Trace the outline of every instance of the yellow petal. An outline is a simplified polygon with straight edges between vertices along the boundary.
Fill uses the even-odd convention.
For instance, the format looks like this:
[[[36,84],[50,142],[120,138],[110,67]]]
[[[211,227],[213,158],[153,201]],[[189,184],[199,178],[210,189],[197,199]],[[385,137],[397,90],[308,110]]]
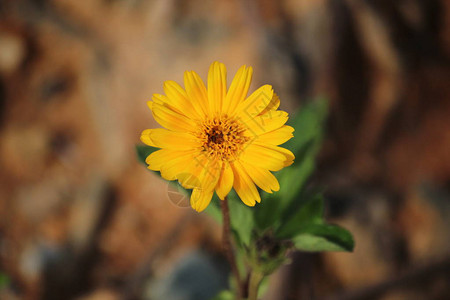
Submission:
[[[219,198],[222,200],[227,196],[231,189],[233,185],[234,177],[233,171],[230,166],[228,162],[225,161],[222,166],[222,169],[220,174],[220,178],[217,184],[216,188],[216,192]]]
[[[209,162],[209,158],[204,154],[200,153],[193,156],[192,160],[186,165],[184,171],[177,176],[179,182],[183,187],[187,189],[200,188],[202,187],[200,180],[200,175],[207,166]]]
[[[224,64],[217,62],[211,64],[208,74],[208,98],[210,110],[213,114],[219,113],[221,110],[222,104],[224,100],[226,93],[226,89],[227,85],[226,80],[226,69]]]
[[[163,87],[168,99],[170,99],[169,103],[173,106],[179,111],[183,114],[190,117],[199,119],[201,115],[197,113],[192,102],[188,98],[188,96],[186,92],[179,84],[174,81],[169,80],[165,82]]]
[[[184,83],[187,94],[190,101],[192,105],[199,115],[204,117],[209,114],[209,109],[208,96],[206,88],[201,78],[196,72],[192,71],[186,71],[184,74]]]
[[[194,150],[190,151],[188,151],[180,152],[178,156],[169,160],[167,160],[163,162],[160,168],[161,177],[162,177],[167,180],[176,180],[179,174],[183,174],[185,166],[192,160],[194,152]]]
[[[252,79],[253,70],[251,66],[247,68],[245,65],[240,67],[235,76],[230,86],[230,88],[226,96],[225,101],[223,104],[223,112],[227,114],[232,114],[236,109],[241,102],[243,102],[247,95]]]
[[[153,94],[152,97],[153,102],[151,105],[148,101],[147,103],[152,111],[153,111],[153,104],[157,104],[162,105],[178,113],[179,114],[186,116],[183,112],[183,111],[173,105],[173,101],[170,100],[167,96],[159,94]]]
[[[220,177],[221,165],[220,163],[215,160],[209,159],[207,164],[206,166],[198,176],[199,179],[201,183],[202,188],[205,190],[214,190]]]
[[[280,145],[284,143],[293,137],[293,134],[294,128],[290,126],[284,125],[283,126],[273,131],[265,133],[259,136],[254,142],[259,144],[263,144]]]
[[[293,159],[293,155],[290,151],[280,147],[274,146],[270,148],[253,143],[243,150],[239,157],[240,160],[258,167],[264,168],[273,171],[277,171],[281,169],[289,164],[292,164]],[[288,151],[292,156],[288,157]]]
[[[274,92],[272,98],[270,102],[267,106],[260,114],[264,114],[271,110],[277,110],[280,105],[280,100],[277,94],[275,93]]]
[[[148,106],[150,110],[152,110],[153,102],[154,101],[147,101],[147,106]]]
[[[272,86],[268,85],[264,85],[251,94],[247,99],[239,104],[236,110],[239,118],[240,118],[245,122],[248,120],[257,116],[271,103],[273,95],[273,91]]]
[[[152,140],[149,135],[152,129],[145,129],[141,134],[140,140],[145,144],[153,147],[157,147],[155,143]]]
[[[272,131],[281,127],[285,124],[288,119],[288,114],[283,111],[270,111],[266,113],[252,118],[251,118],[244,122],[240,122],[247,128],[246,135],[252,138],[257,137],[265,133]]]
[[[146,159],[146,163],[148,164],[148,168],[151,170],[158,171],[160,170],[162,165],[166,162],[174,159],[178,157],[183,152],[181,151],[177,151],[165,149],[161,149],[154,152],[149,155]]]
[[[263,190],[269,193],[272,193],[272,191],[278,191],[280,187],[278,181],[274,175],[269,171],[266,169],[243,163],[243,166],[250,178]]]
[[[167,97],[167,96],[159,94],[153,94],[152,97],[153,102],[163,105],[165,103],[169,104],[170,106],[170,101]]]
[[[166,96],[158,94],[153,94],[152,97],[152,101],[147,101],[147,104],[151,111],[152,109],[153,111],[153,103],[155,103],[163,105],[166,103],[166,105],[170,107],[172,109],[178,112],[177,109],[172,106],[171,107],[169,103],[168,105],[169,100]]]
[[[167,130],[167,129],[158,128],[156,129],[148,129],[143,131],[141,135],[141,141],[146,144],[150,146],[161,148],[168,148],[176,150],[180,150],[196,148],[201,146],[199,141],[196,137],[191,134],[182,132],[176,132]]]
[[[197,189],[198,188],[194,189],[191,195],[190,201],[192,208],[198,212],[200,212],[204,210],[209,204],[212,198],[213,194],[213,190],[207,190]]]
[[[191,197],[191,204],[194,209],[199,212],[203,210],[207,207],[211,200],[214,191],[214,187],[216,186],[219,179],[220,173],[220,167],[218,162],[207,158],[206,163],[200,170],[200,172],[196,174],[192,174],[194,178],[196,178],[198,182],[200,182],[201,186],[194,188]]]
[[[256,202],[260,202],[260,196],[258,191],[255,185],[244,169],[239,161],[234,161],[231,165],[233,169],[234,177],[234,181],[233,186],[236,192],[244,203],[249,206],[254,206]]]
[[[265,149],[261,151],[265,152],[265,156],[266,155],[273,155],[272,156],[276,154],[284,156],[284,167],[288,166],[292,164],[295,158],[294,154],[289,150],[285,148],[268,144],[259,144],[256,142],[252,144],[252,146],[259,147]]]
[[[220,166],[218,162],[211,159],[207,156],[202,153],[198,154],[198,151],[197,154],[193,156],[191,162],[185,166],[183,174],[178,175],[178,180],[182,186],[188,189],[197,188],[210,189],[214,189],[220,176]]]
[[[170,130],[180,132],[194,132],[196,129],[196,123],[192,120],[183,115],[178,113],[166,106],[158,104],[154,102],[152,108],[153,115],[156,121],[164,127]]]

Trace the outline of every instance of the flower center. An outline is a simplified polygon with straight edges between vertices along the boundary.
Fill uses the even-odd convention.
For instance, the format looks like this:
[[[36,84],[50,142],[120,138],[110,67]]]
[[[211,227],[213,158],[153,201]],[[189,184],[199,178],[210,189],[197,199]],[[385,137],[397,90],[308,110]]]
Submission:
[[[245,136],[244,137],[245,128],[237,120],[228,118],[226,115],[221,117],[218,117],[204,121],[201,125],[201,129],[199,133],[199,137],[202,141],[202,148],[210,157],[225,160],[231,160],[237,157],[245,144],[250,138]]]
[[[224,136],[219,126],[215,126],[211,128],[209,132],[207,132],[208,139],[208,143],[220,144],[224,142]]]

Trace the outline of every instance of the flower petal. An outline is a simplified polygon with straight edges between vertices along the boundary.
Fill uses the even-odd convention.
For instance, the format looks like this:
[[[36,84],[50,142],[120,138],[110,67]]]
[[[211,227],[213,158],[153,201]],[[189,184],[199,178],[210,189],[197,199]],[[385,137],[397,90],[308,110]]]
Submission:
[[[190,201],[192,208],[198,212],[202,211],[208,206],[211,201],[213,194],[213,190],[206,190],[195,188],[192,193],[191,196]]]
[[[222,200],[227,196],[231,189],[233,185],[234,177],[233,171],[228,162],[225,161],[222,165],[222,167],[219,180],[216,187],[216,192],[219,198]]]
[[[253,143],[243,150],[239,158],[244,162],[249,163],[255,166],[267,169],[271,171],[277,171],[288,165],[292,164],[294,156],[289,150],[279,147],[275,146],[263,146]]]
[[[147,101],[147,105],[152,112],[153,101]]]
[[[252,138],[257,137],[265,133],[272,131],[281,127],[285,124],[288,119],[288,113],[281,111],[269,111],[262,115],[257,116],[247,120],[248,121],[241,121],[242,124],[247,128],[246,135]]]
[[[254,142],[259,144],[263,144],[280,145],[284,143],[293,137],[294,128],[290,126],[284,125],[283,126],[273,131],[265,133],[259,136]]]
[[[268,144],[260,144],[259,145],[257,141],[251,145],[255,147],[259,147],[263,148],[263,153],[264,151],[266,155],[276,155],[274,154],[282,155],[284,158],[283,162],[284,166],[284,167],[288,166],[292,164],[295,158],[294,154],[289,150],[285,148]]]
[[[277,94],[275,93],[274,92],[272,98],[270,102],[267,106],[260,114],[264,114],[271,110],[277,110],[280,105],[280,100]]]
[[[249,206],[254,206],[256,202],[260,202],[260,196],[258,191],[253,181],[248,175],[243,167],[239,161],[234,161],[231,165],[233,169],[234,177],[234,181],[233,186],[236,192],[244,203]]]
[[[207,165],[199,175],[199,179],[204,190],[214,190],[215,187],[220,177],[221,168],[221,164],[215,160],[210,159]]]
[[[163,83],[163,87],[168,99],[169,99],[168,103],[174,107],[180,112],[185,115],[192,118],[200,118],[200,116],[194,108],[191,102],[188,98],[186,91],[177,83],[174,81],[170,80]]]
[[[182,115],[184,115],[184,113],[179,108],[175,107],[170,99],[165,95],[157,94],[153,94],[152,97],[153,103],[152,101],[148,101],[147,103],[150,109],[153,111],[153,105],[154,103],[165,106],[174,111]]]
[[[213,114],[220,113],[223,102],[227,92],[226,73],[226,69],[224,64],[217,62],[211,64],[208,74],[208,98],[210,110]]]
[[[192,105],[199,115],[203,117],[208,115],[209,111],[208,94],[205,86],[201,78],[196,72],[192,71],[186,71],[184,74],[184,83],[187,94],[190,101]]]
[[[162,164],[160,169],[161,177],[162,177],[167,180],[176,180],[180,174],[184,174],[184,169],[187,164],[191,161],[192,161],[195,150],[190,150],[192,151],[188,151],[180,152],[178,156],[177,157],[166,161]]]
[[[179,182],[183,187],[187,189],[200,188],[202,187],[202,183],[200,181],[200,176],[204,170],[208,165],[210,159],[205,155],[201,153],[193,156],[192,160],[186,165],[182,173],[178,174],[177,178]]]
[[[196,148],[201,146],[200,141],[194,136],[188,133],[182,132],[176,132],[161,128],[154,129],[148,129],[143,131],[141,135],[141,141],[146,144],[150,146],[161,148],[168,148],[176,150],[179,149],[179,150]]]
[[[201,183],[201,187],[197,188],[194,188],[191,197],[191,204],[194,209],[199,212],[203,210],[207,207],[211,200],[214,191],[214,187],[216,186],[219,179],[220,171],[219,162],[209,159],[205,167],[201,170],[200,174],[195,174],[194,177],[197,177],[199,182]]]
[[[155,171],[159,171],[164,163],[168,161],[170,161],[176,158],[181,155],[184,151],[178,151],[166,149],[162,149],[156,151],[152,153],[146,158],[146,162],[148,166],[148,169]]]
[[[156,145],[150,137],[150,133],[152,129],[145,129],[141,134],[140,140],[145,144],[153,147],[157,147]]]
[[[247,95],[252,79],[253,70],[252,67],[247,67],[243,64],[237,72],[230,86],[230,88],[226,96],[225,100],[223,104],[223,113],[231,115],[242,101],[243,102]]]
[[[272,86],[268,85],[264,85],[255,91],[244,101],[239,104],[236,110],[239,118],[241,118],[244,122],[257,116],[271,103],[273,96],[273,91]]]
[[[185,165],[184,169],[184,173],[178,176],[179,181],[182,186],[188,189],[197,188],[208,189],[213,189],[217,184],[218,179],[219,181],[221,167],[218,162],[214,160],[203,154],[197,154],[192,157],[192,161]]]
[[[175,111],[164,105],[158,104],[154,102],[152,108],[153,115],[156,121],[164,127],[170,130],[180,132],[194,132],[196,128],[196,123],[192,120],[181,114]]]
[[[243,165],[247,173],[252,180],[263,190],[269,193],[272,193],[272,191],[278,191],[280,188],[278,181],[274,175],[269,171],[266,169],[255,166],[254,166],[250,164],[243,163]]]
[[[289,150],[285,148],[268,144],[265,144],[261,146],[265,148],[269,151],[272,152],[277,152],[283,155],[284,155],[285,159],[284,164],[285,167],[291,165],[293,162],[295,158],[295,155]]]

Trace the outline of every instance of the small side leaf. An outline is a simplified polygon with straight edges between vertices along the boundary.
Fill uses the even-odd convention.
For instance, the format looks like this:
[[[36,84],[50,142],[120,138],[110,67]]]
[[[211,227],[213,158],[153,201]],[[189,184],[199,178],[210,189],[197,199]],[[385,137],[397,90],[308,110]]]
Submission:
[[[303,228],[302,232],[293,238],[292,240],[295,246],[298,250],[311,252],[326,251],[344,251],[349,252],[353,251],[354,245],[354,241],[352,235],[345,229],[336,225],[318,224],[312,224]]]

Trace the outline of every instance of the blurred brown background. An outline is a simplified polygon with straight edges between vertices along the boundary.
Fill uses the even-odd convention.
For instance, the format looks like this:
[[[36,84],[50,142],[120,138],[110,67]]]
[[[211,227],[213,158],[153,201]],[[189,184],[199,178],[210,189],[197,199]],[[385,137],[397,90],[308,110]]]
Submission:
[[[167,279],[178,266],[197,253],[207,253],[219,275],[227,271],[221,265],[220,230],[208,216],[172,204],[167,195],[167,185],[136,162],[134,148],[143,129],[157,126],[145,104],[153,93],[162,93],[162,81],[172,79],[182,83],[183,70],[196,70],[204,79],[210,62],[218,60],[227,64],[230,77],[241,64],[253,65],[255,72],[252,90],[264,83],[272,84],[282,100],[282,108],[293,113],[304,101],[325,95],[331,103],[326,135],[313,183],[326,186],[328,219],[349,229],[355,236],[356,248],[353,254],[334,253],[318,254],[292,253],[292,263],[272,277],[266,300],[276,299],[450,299],[450,1],[444,0],[232,0],[91,0],[0,0],[0,241],[1,299],[77,299],[102,300],[125,299],[206,299],[201,296],[168,296],[164,289],[174,291]],[[221,287],[220,282],[202,281],[200,285],[210,285],[213,293]]]

